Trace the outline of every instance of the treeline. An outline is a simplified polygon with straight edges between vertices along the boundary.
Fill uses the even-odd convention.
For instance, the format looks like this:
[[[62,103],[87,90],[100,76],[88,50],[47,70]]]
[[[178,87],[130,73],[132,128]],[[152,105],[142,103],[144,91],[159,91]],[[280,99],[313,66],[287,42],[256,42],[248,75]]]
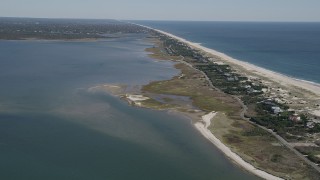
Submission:
[[[0,39],[24,39],[28,38],[49,39],[71,39],[94,38],[104,38],[111,34],[120,33],[146,33],[148,30],[145,28],[135,25],[121,22],[113,20],[87,20],[65,19],[40,19],[18,18],[0,18]]]
[[[300,137],[288,136],[288,134],[299,135],[306,133],[313,133],[320,132],[320,125],[316,125],[312,128],[307,127],[308,118],[305,115],[301,114],[301,121],[294,121],[289,118],[295,113],[288,111],[289,107],[285,104],[278,103],[273,100],[270,100],[263,96],[264,92],[263,89],[269,89],[258,80],[252,81],[245,77],[235,72],[229,65],[221,63],[216,63],[215,59],[210,59],[202,54],[198,51],[189,47],[189,46],[173,38],[167,36],[153,30],[152,33],[160,38],[164,45],[165,50],[169,55],[176,56],[183,56],[185,61],[191,64],[196,68],[204,72],[215,87],[228,94],[239,97],[243,101],[245,105],[253,105],[254,109],[250,109],[255,112],[254,115],[246,116],[252,121],[267,128],[272,129],[285,138],[294,138],[298,139]]]

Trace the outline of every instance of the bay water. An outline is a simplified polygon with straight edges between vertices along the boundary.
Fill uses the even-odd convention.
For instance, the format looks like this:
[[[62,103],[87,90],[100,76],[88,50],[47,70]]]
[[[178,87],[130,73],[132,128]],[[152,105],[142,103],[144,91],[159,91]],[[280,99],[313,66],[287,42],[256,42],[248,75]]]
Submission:
[[[232,163],[196,130],[188,119],[172,114],[129,106],[126,102],[103,92],[94,92],[87,90],[91,87],[103,84],[127,84],[132,86],[146,84],[151,81],[169,79],[178,73],[171,61],[157,61],[150,59],[144,49],[153,45],[145,41],[146,34],[131,34],[118,38],[94,41],[45,41],[41,40],[27,41],[0,41],[0,179],[11,180],[31,179],[36,180],[73,180],[101,180],[182,180],[233,179],[257,179]]]

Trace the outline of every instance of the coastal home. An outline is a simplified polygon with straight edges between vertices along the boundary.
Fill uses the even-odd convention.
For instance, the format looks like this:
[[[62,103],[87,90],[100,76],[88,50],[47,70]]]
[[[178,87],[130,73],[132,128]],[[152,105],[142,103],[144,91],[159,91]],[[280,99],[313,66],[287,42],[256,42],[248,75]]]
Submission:
[[[303,100],[299,101],[299,104],[307,104],[307,102]]]
[[[261,93],[263,91],[253,89],[253,91],[251,92],[256,93]]]
[[[307,122],[307,127],[311,129],[315,127],[315,123],[313,122]]]
[[[279,98],[275,98],[274,101],[278,103],[283,104],[285,102]]]
[[[274,114],[278,114],[284,111],[279,107],[277,106],[273,106],[272,109]]]
[[[289,116],[289,120],[290,120],[296,123],[301,121],[301,117],[297,114],[292,114],[294,115]]]
[[[254,88],[250,88],[248,89],[247,90],[248,95],[249,94],[256,93],[261,93],[261,91],[253,89]],[[266,104],[266,103],[265,102],[265,104]]]
[[[262,101],[263,104],[271,106],[276,106],[276,105],[273,101],[272,103],[272,99],[267,99],[269,100]]]
[[[245,87],[244,85],[244,88],[249,89],[252,87],[250,85],[246,85]]]
[[[268,88],[262,88],[262,92],[266,93],[267,92],[269,91]]]

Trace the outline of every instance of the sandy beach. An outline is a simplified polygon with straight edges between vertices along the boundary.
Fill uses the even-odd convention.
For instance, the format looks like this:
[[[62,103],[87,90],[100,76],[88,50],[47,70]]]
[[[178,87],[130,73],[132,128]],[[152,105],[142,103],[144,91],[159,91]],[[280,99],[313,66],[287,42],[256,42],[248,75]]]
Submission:
[[[211,55],[219,58],[219,60],[224,61],[230,64],[234,64],[239,66],[259,76],[265,77],[269,79],[270,80],[288,87],[297,87],[311,92],[319,96],[320,96],[320,84],[315,83],[303,80],[297,79],[278,73],[246,62],[235,59],[225,54],[209,48],[205,47],[200,44],[191,42],[185,39],[181,38],[169,33],[157,29],[149,28],[151,27],[142,26],[147,28],[152,29],[160,33],[164,34],[184,43],[195,49],[202,51]]]
[[[271,180],[281,180],[282,178],[277,177],[270,174],[261,170],[257,169],[253,166],[250,164],[246,162],[239,156],[235,153],[233,152],[217,138],[214,136],[208,128],[211,124],[211,121],[216,114],[216,112],[212,112],[208,114],[203,116],[202,117],[202,122],[198,122],[194,124],[197,130],[199,130],[203,136],[209,140],[228,157],[236,163],[248,171],[264,179]]]
[[[142,106],[141,100],[142,101],[144,101],[149,99],[151,99],[142,95],[136,95],[130,94],[126,94],[125,96],[127,100],[128,100],[130,104],[133,104],[137,106]]]
[[[319,85],[291,78],[281,74],[277,73],[271,71],[251,64],[234,59],[224,54],[214,50],[204,47],[199,44],[188,41],[184,39],[163,31],[144,26],[142,26],[154,30],[178,40],[189,45],[191,47],[205,52],[217,57],[222,61],[239,65],[249,71],[252,71],[262,76],[270,78],[275,80],[283,84],[284,83],[291,86],[297,86],[301,88],[304,88],[320,96],[320,87]],[[246,170],[264,179],[272,180],[283,179],[278,177],[256,168],[249,163],[243,160],[240,156],[235,153],[228,147],[224,144],[208,129],[211,124],[211,120],[214,118],[217,113],[216,112],[212,112],[203,116],[201,121],[195,123],[194,125],[197,130],[206,138],[225,154],[229,158],[234,162]]]

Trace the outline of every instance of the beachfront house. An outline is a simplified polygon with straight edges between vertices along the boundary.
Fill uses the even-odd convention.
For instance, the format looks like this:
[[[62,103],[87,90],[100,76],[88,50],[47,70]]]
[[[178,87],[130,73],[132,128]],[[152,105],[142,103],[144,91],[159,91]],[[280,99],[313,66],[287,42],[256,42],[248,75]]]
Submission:
[[[279,107],[277,106],[273,106],[272,109],[274,114],[278,114],[284,111]]]
[[[311,129],[315,127],[315,123],[313,122],[307,122],[307,127]]]
[[[297,114],[292,114],[294,115],[289,116],[289,120],[290,120],[296,123],[301,121],[301,117]]]

